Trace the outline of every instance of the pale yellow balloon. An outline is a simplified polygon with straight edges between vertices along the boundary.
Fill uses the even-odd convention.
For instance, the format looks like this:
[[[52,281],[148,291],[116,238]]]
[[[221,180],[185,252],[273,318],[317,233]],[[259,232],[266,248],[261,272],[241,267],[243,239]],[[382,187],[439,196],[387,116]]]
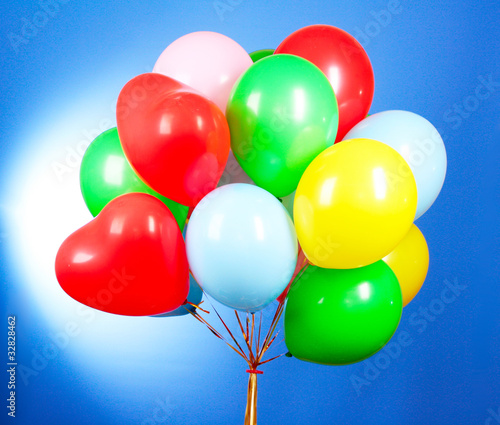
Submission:
[[[398,279],[402,291],[403,299],[403,307],[407,305],[415,296],[421,288],[425,280],[427,274],[429,263],[429,253],[427,244],[425,238],[416,225],[413,225],[408,233],[392,252],[387,255],[383,259],[391,268]]]
[[[294,218],[298,239],[308,259],[318,267],[343,269],[361,267],[379,260],[392,251],[408,232],[413,222],[417,203],[417,188],[412,172],[407,163],[399,153],[390,147],[380,142],[368,139],[352,139],[335,144],[318,155],[308,167],[301,178],[296,192],[294,204]]]

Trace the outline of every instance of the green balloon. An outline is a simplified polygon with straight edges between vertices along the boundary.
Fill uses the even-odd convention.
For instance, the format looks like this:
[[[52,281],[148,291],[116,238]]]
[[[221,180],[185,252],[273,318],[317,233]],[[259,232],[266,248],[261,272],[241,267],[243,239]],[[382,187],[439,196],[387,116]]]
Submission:
[[[254,63],[265,57],[272,55],[274,53],[274,49],[260,49],[262,50],[258,50],[251,53],[249,55]]]
[[[286,54],[278,54],[261,59],[246,70],[234,86],[228,102],[226,113],[231,135],[231,147],[238,162],[251,179],[258,185],[280,198],[288,195],[295,190],[303,173],[312,160],[320,153],[334,143],[338,126],[338,109],[336,97],[326,76],[312,63],[300,57]]]
[[[284,321],[285,341],[290,353],[301,360],[328,365],[344,365],[361,361],[376,353],[389,341],[397,328],[402,314],[402,296],[398,280],[388,265],[381,260],[373,264],[355,269],[325,269],[310,265],[302,276],[292,287],[288,295]]]
[[[111,200],[126,193],[139,192],[150,194],[161,200],[170,209],[182,231],[184,227],[189,208],[164,197],[145,184],[138,176],[130,165],[124,154],[116,128],[112,128],[99,135],[89,146],[83,157],[80,172],[80,185],[84,200],[94,218],[104,207]]]

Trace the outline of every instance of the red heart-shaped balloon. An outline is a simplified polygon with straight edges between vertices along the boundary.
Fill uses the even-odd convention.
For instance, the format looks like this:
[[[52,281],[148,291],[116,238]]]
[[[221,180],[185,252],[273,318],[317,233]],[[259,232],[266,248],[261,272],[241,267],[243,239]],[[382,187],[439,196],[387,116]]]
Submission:
[[[111,313],[132,316],[155,315],[174,310],[184,303],[187,297],[189,288],[189,270],[183,237],[173,215],[163,203],[153,196],[142,193],[129,193],[114,199],[104,208],[96,218],[72,234],[63,242],[57,254],[55,266],[57,278],[63,290],[74,299],[88,306]]]
[[[195,206],[204,196],[215,188],[224,170],[230,147],[230,138],[228,125],[224,115],[215,104],[198,93],[193,89],[171,78],[160,74],[149,73],[138,76],[129,81],[120,92],[117,103],[117,126],[119,135],[126,157],[139,176],[151,187],[166,197],[184,205]]]

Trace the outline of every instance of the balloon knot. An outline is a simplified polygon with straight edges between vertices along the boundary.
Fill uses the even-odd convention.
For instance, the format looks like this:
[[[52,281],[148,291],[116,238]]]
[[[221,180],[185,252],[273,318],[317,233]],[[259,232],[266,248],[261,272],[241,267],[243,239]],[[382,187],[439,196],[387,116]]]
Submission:
[[[254,369],[250,369],[245,371],[248,373],[259,374],[263,374],[263,371],[258,370]]]

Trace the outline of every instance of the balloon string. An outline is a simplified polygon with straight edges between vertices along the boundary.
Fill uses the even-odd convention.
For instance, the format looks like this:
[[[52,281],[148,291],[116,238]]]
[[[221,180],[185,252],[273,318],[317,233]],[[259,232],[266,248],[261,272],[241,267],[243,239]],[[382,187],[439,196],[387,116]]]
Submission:
[[[250,361],[238,342],[231,331],[217,311],[213,305],[212,306],[213,308],[221,322],[222,323],[234,342],[242,353],[243,353],[245,359],[250,365]]]
[[[284,305],[281,301],[278,306],[270,326],[263,343],[257,355],[258,364],[267,350],[271,345],[275,338],[273,338],[274,333],[282,313]]]
[[[207,298],[213,310],[228,333],[232,342],[230,342],[206,320],[200,315],[198,311],[209,314],[210,311],[203,309],[198,305],[189,302],[185,303],[195,307],[195,312],[185,306],[186,310],[196,319],[203,324],[217,337],[223,341],[234,351],[246,361],[249,367],[246,372],[259,374],[263,372],[256,369],[260,366],[284,355],[284,353],[263,361],[263,357],[279,335],[276,329],[284,309],[284,302],[279,303],[268,330],[265,335],[264,340],[261,342],[263,316],[261,311],[258,323],[258,330],[255,329],[257,322],[255,318],[255,313],[247,313],[245,319],[245,324],[243,324],[242,318],[237,310],[234,311],[237,322],[245,343],[246,349],[240,344],[231,330],[208,297]]]
[[[248,359],[246,355],[237,342],[233,337],[234,342],[236,343],[239,349],[239,350],[227,341],[217,330],[198,314],[186,308],[187,311],[196,319],[207,326],[208,329],[217,337],[223,341],[232,349],[239,355],[244,358],[247,362],[248,364]]]
[[[250,364],[249,362],[250,367],[255,368],[258,366],[258,362],[256,362],[256,360],[252,347],[252,341],[249,337],[248,316],[247,317],[247,323],[246,330],[247,330],[246,334],[242,323],[239,316],[238,312],[235,310],[235,314],[242,333],[248,349]]]
[[[259,365],[262,365],[269,362],[274,360],[285,355],[287,353],[283,353],[281,354],[264,361],[259,363]]]
[[[199,304],[195,304],[188,301],[186,301],[186,304],[188,304],[195,308],[196,309],[203,311],[203,312],[208,314],[210,313],[209,311],[202,308],[200,306],[203,302],[202,300]]]
[[[261,329],[262,327],[262,314],[260,314],[259,325],[257,341],[257,347],[260,347]]]

